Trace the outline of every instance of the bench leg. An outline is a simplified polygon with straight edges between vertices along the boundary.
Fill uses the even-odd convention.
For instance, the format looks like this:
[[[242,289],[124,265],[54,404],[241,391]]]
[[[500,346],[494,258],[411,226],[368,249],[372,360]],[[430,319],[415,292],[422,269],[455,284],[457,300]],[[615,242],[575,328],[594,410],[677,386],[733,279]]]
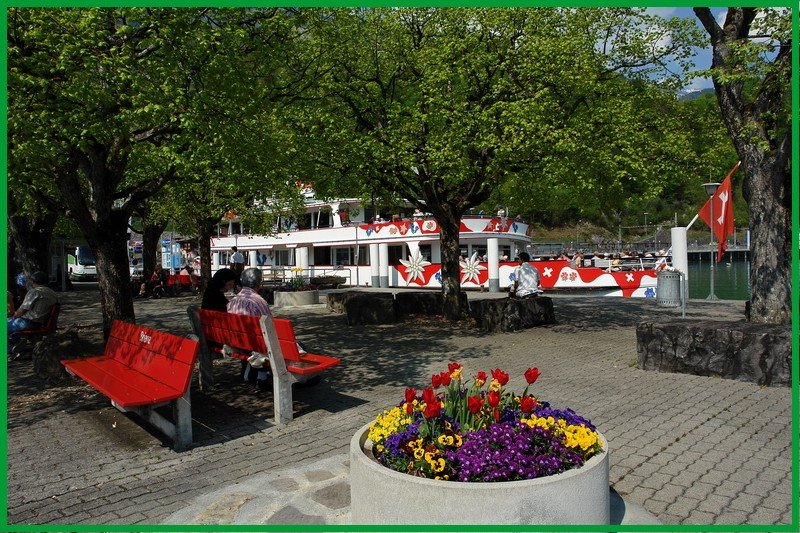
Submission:
[[[293,420],[293,404],[292,381],[288,373],[281,376],[277,372],[273,372],[273,390],[274,412],[275,421],[276,425],[283,425]]]
[[[199,386],[202,391],[207,392],[213,390],[214,384],[214,375],[212,359],[210,351],[205,344],[202,344],[199,350],[198,356],[199,376]]]
[[[190,392],[188,388],[183,396],[171,402],[173,411],[174,423],[160,415],[156,410],[154,406],[144,406],[129,408],[125,408],[118,405],[113,401],[111,402],[114,407],[123,412],[134,412],[173,440],[173,447],[175,451],[183,451],[192,443],[191,407]]]
[[[173,414],[175,422],[175,434],[173,439],[175,451],[181,451],[187,448],[192,442],[192,426],[191,409],[190,388],[187,388],[183,396],[177,399],[173,403]]]

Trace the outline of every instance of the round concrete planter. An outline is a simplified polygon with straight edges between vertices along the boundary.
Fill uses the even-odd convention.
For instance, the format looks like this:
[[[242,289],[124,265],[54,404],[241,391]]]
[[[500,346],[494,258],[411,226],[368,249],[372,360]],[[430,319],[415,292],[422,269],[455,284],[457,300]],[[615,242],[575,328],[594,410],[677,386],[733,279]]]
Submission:
[[[358,431],[350,442],[350,460],[351,509],[353,524],[610,524],[609,462],[607,442],[601,434],[605,451],[589,460],[582,467],[556,475],[532,480],[489,483],[470,483],[435,480],[415,477],[388,469],[371,457],[372,442],[367,438],[369,427],[368,423]]]
[[[276,307],[299,306],[318,304],[319,302],[319,290],[311,290],[309,291],[294,291],[290,292],[276,291],[274,294],[274,304]]]

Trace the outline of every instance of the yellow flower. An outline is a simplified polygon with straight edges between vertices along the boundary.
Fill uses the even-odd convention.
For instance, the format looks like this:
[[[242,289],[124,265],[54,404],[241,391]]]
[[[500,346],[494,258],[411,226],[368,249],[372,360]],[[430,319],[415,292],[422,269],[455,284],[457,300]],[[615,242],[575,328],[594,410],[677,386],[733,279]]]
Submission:
[[[455,437],[455,446],[460,448],[463,442],[462,437],[459,435],[457,434],[453,437]]]
[[[435,473],[436,472],[442,472],[444,469],[446,464],[444,459],[440,458],[439,458],[432,462],[431,461],[431,466]]]
[[[460,367],[451,373],[451,379],[454,380],[460,380],[462,372],[462,368]]]
[[[500,382],[496,379],[492,379],[491,383],[490,384],[489,390],[495,392],[499,391],[501,387]]]
[[[425,453],[423,448],[416,448],[414,451],[414,455],[415,459],[421,459],[425,454]]]
[[[441,445],[448,446],[452,445],[454,441],[454,437],[449,435],[440,435],[437,440]]]

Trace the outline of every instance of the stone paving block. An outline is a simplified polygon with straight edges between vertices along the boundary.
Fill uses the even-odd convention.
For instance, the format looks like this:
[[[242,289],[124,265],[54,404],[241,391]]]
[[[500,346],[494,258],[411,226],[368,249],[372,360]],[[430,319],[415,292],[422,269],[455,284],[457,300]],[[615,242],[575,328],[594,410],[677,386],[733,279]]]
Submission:
[[[641,484],[644,479],[642,476],[637,475],[633,474],[629,474],[624,478],[616,483],[614,485],[615,490],[622,494],[630,494],[632,490],[633,490]]]
[[[669,505],[665,511],[665,513],[681,517],[681,519],[686,519],[692,512],[698,508],[700,501],[689,498],[682,498],[679,500]]]
[[[734,525],[743,524],[748,521],[749,514],[741,510],[729,509],[724,509],[717,517],[715,523],[723,525]]]
[[[314,501],[331,509],[341,509],[350,505],[350,488],[348,483],[337,483],[336,484],[324,487],[317,491],[311,496]]]
[[[685,470],[675,476],[674,476],[671,482],[677,485],[680,485],[686,487],[690,486],[700,479],[701,474],[689,470]]]
[[[732,499],[729,507],[733,509],[740,510],[750,513],[754,512],[759,506],[764,496],[757,496],[746,493],[740,493]]]
[[[325,522],[322,516],[305,514],[294,506],[288,506],[280,509],[267,520],[267,524],[324,524]]]
[[[734,498],[744,491],[746,484],[744,481],[739,481],[728,479],[721,483],[718,487],[715,492],[717,494]]]
[[[687,521],[692,524],[702,524],[700,525],[714,524],[716,520],[716,515],[710,512],[702,511],[696,509],[691,512],[687,517]]]
[[[664,474],[671,476],[671,477],[679,474],[686,469],[686,465],[673,461],[665,464],[659,468],[658,472]]]
[[[786,523],[784,520],[780,511],[763,507],[757,507],[755,511],[748,516],[748,522],[762,524],[777,524]]]
[[[655,499],[651,499],[646,502],[644,506],[646,510],[653,514],[657,516],[663,513],[672,502],[668,502]]]
[[[698,510],[715,513],[718,513],[729,505],[731,498],[714,493],[708,496],[700,501],[700,503],[697,508]]]
[[[659,473],[655,473],[646,477],[641,484],[642,487],[651,488],[656,490],[656,498],[662,490],[665,485],[671,480],[671,476],[664,474]]]
[[[661,489],[657,490],[652,499],[668,502],[674,502],[686,495],[687,490],[685,487],[679,486],[670,483],[666,483]]]
[[[684,488],[686,496],[700,500],[703,500],[713,493],[715,486],[709,483],[705,483],[701,481],[697,481],[688,488]]]

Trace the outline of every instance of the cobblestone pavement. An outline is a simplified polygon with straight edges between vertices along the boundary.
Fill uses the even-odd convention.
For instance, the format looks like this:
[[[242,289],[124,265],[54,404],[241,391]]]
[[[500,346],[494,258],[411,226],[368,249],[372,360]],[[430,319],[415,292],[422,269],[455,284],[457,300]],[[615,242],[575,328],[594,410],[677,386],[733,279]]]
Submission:
[[[347,453],[351,435],[382,409],[401,400],[405,386],[425,387],[430,375],[456,359],[470,372],[502,367],[512,375],[510,387],[522,390],[524,369],[537,365],[542,372],[534,393],[557,406],[568,406],[593,420],[610,442],[612,487],[632,506],[641,506],[666,524],[791,524],[791,390],[708,377],[642,371],[636,368],[635,324],[642,319],[680,316],[680,310],[657,308],[654,301],[589,297],[561,293],[553,295],[558,324],[512,333],[487,334],[465,326],[424,319],[384,326],[347,326],[344,316],[329,313],[324,306],[275,309],[275,314],[293,319],[299,338],[314,349],[344,359],[319,385],[295,388],[295,420],[283,427],[273,426],[271,396],[238,381],[237,361],[215,361],[218,386],[214,392],[192,391],[195,446],[177,454],[157,432],[145,430],[131,417],[111,408],[106,398],[71,377],[50,385],[33,376],[30,359],[8,362],[8,520],[10,524],[86,523],[348,523]],[[100,350],[98,292],[84,288],[63,295],[62,325],[80,324],[81,351]],[[141,324],[185,335],[191,330],[184,310],[197,296],[136,301],[136,317]],[[739,319],[743,314],[744,302],[689,302],[687,319]],[[470,298],[497,296],[486,293],[470,293]]]

